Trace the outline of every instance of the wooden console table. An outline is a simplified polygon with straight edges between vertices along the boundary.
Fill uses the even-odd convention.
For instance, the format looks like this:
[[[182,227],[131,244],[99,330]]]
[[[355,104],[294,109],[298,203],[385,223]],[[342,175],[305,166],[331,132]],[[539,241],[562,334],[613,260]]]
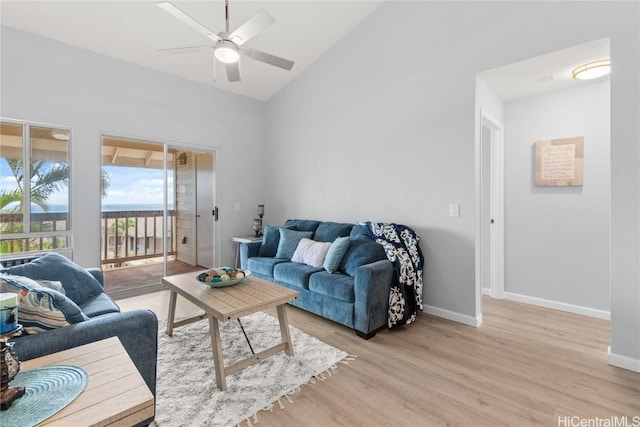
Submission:
[[[83,368],[89,375],[88,383],[84,391],[66,407],[43,422],[38,426],[130,426],[155,417],[154,397],[117,337],[107,339],[27,361],[21,362],[21,371],[52,365],[71,365]]]

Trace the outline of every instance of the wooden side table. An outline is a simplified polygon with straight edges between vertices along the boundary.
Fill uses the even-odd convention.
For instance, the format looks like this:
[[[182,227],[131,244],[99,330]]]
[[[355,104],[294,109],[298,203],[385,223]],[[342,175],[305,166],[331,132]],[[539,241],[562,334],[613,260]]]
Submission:
[[[26,371],[35,368],[51,365],[71,365],[83,368],[89,375],[89,381],[84,391],[69,405],[40,424],[42,426],[106,426],[110,425],[125,426],[135,425],[155,416],[154,397],[117,337],[107,339],[26,361],[21,362],[21,370]]]
[[[237,242],[237,249],[235,263],[235,267],[238,268],[239,266],[239,260],[240,244],[243,243],[247,243],[259,241],[262,241],[262,236],[243,236],[239,237],[232,237],[232,241]]]

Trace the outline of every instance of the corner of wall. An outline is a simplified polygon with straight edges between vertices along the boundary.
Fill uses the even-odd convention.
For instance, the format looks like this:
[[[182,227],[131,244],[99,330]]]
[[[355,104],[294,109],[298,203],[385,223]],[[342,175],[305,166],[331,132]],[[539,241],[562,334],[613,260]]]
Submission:
[[[611,348],[609,345],[608,350],[608,364],[612,366],[633,371],[636,372],[640,372],[640,359],[635,359],[617,354],[611,352]]]

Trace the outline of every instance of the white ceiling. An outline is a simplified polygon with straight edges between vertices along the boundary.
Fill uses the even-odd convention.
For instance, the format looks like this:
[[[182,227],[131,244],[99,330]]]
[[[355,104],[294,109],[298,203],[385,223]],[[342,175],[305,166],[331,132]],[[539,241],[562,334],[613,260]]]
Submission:
[[[246,44],[251,47],[295,61],[294,69],[287,71],[248,59],[241,59],[241,82],[229,83],[223,68],[218,64],[214,83],[214,64],[212,51],[175,55],[159,54],[158,49],[210,44],[210,40],[154,5],[159,0],[81,1],[46,1],[0,0],[0,19],[2,24],[126,61],[179,76],[194,81],[217,87],[223,90],[261,100],[268,100],[376,9],[384,1],[310,0],[282,1],[258,0],[230,0],[230,31],[234,30],[261,9],[265,9],[277,21]],[[587,62],[609,57],[609,39],[602,39],[483,72],[479,76],[505,101],[579,85],[585,82],[573,80],[570,75],[572,69]],[[224,0],[206,0],[194,1],[172,0],[172,3],[216,33],[224,30]]]
[[[544,93],[590,83],[594,81],[574,80],[571,74],[572,70],[581,65],[598,60],[610,58],[609,39],[605,38],[525,60],[482,72],[478,76],[501,98],[506,101]],[[610,78],[607,76],[597,80]]]
[[[159,49],[211,44],[211,40],[192,29],[156,6],[157,0],[123,1],[17,1],[1,0],[0,5],[1,24],[126,61],[172,74],[238,94],[262,100],[268,100],[378,7],[383,1],[328,1],[324,0],[304,1],[230,0],[230,32],[264,8],[277,21],[245,45],[294,61],[293,69],[288,71],[248,59],[241,59],[241,82],[228,83],[223,67],[216,65],[216,79],[214,83],[214,64],[212,51],[175,55],[158,54]],[[188,1],[172,0],[172,3],[216,33],[225,30],[224,0]]]

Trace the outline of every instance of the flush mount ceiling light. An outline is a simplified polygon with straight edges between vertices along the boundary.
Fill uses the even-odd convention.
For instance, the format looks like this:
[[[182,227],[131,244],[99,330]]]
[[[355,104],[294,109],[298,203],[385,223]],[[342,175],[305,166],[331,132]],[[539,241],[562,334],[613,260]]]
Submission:
[[[597,78],[601,77],[610,73],[611,69],[611,63],[609,59],[605,59],[588,63],[580,66],[576,68],[572,71],[572,75],[573,79],[584,80],[588,80]]]
[[[70,138],[69,133],[65,131],[55,130],[51,132],[51,135],[54,139],[62,141],[68,141]]]

